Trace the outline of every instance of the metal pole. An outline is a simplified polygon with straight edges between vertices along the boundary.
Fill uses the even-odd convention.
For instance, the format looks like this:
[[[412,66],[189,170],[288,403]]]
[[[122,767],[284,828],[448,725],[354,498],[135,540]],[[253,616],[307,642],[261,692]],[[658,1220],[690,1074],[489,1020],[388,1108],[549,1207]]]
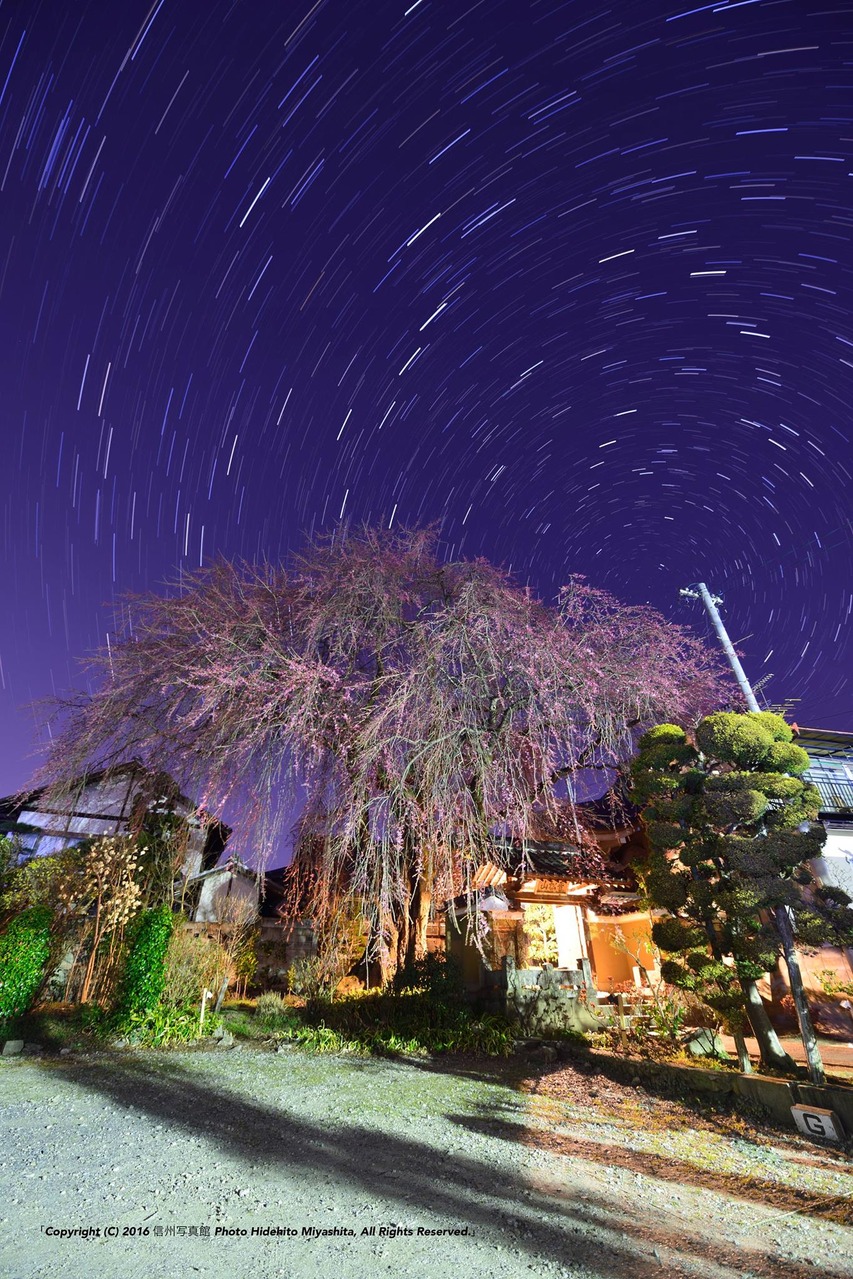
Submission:
[[[701,582],[694,588],[683,589],[680,594],[694,598],[701,598],[709,615],[750,710],[759,712],[760,708],[750,684],[727,633],[716,606],[720,599],[711,595],[705,583]]]

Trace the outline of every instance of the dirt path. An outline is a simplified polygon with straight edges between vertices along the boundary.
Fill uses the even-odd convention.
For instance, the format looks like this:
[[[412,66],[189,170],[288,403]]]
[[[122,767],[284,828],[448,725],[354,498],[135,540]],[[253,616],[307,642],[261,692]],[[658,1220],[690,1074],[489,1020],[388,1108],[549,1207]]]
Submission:
[[[444,1067],[244,1050],[205,1053],[138,1054],[81,1059],[0,1061],[0,1109],[6,1139],[0,1155],[0,1275],[7,1279],[162,1279],[251,1275],[261,1279],[367,1279],[371,1276],[478,1279],[525,1276],[619,1279],[679,1276],[849,1279],[853,1274],[853,1230],[841,1223],[853,1196],[853,1167],[839,1156],[771,1131],[764,1133],[723,1120],[694,1121],[683,1108],[564,1069],[520,1092],[510,1067],[485,1079],[482,1064],[456,1062]],[[65,1238],[46,1231],[79,1231]]]

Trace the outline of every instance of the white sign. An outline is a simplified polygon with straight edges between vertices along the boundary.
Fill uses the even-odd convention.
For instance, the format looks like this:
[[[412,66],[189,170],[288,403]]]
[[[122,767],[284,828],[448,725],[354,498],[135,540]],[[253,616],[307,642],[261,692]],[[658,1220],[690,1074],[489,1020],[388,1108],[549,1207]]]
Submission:
[[[837,1143],[842,1142],[842,1129],[840,1121],[833,1111],[817,1107],[798,1104],[791,1107],[792,1113],[797,1127],[804,1135]]]

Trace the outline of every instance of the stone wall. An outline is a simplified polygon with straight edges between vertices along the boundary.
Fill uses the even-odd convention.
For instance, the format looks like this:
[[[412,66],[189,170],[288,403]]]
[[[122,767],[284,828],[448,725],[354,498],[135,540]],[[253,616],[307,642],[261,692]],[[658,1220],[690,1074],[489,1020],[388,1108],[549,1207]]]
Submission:
[[[560,969],[547,964],[540,968],[519,968],[510,954],[504,958],[505,1004],[507,1015],[517,1021],[524,1035],[539,1036],[568,1031],[582,1032],[600,1028],[600,1022],[587,1004],[589,988],[586,974],[580,969]]]
[[[257,967],[253,985],[261,989],[286,988],[288,969],[297,961],[317,957],[316,939],[312,926],[306,921],[287,928],[277,919],[262,918],[259,922],[260,934],[256,945]]]

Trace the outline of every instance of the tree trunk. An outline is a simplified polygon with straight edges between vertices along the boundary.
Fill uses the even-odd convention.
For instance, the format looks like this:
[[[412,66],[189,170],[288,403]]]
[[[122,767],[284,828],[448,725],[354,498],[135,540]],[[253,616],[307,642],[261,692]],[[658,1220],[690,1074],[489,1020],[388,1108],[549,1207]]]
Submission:
[[[825,1074],[807,1001],[797,954],[793,932],[788,910],[785,906],[777,906],[774,911],[774,920],[781,939],[801,1036],[805,1049],[810,1081],[816,1085],[825,1085]]]
[[[399,942],[399,930],[390,912],[385,916],[382,928],[388,939],[387,946],[383,944],[384,938],[380,941],[380,950],[379,954],[381,981],[382,988],[386,987],[392,980],[396,971]]]
[[[396,965],[397,971],[405,966],[408,960],[412,935],[411,920],[411,901],[408,908],[402,912],[398,932],[398,938],[396,958]]]
[[[90,954],[87,965],[80,997],[80,1003],[84,1004],[88,1002],[97,958],[97,954],[101,938],[100,930],[101,904],[99,899],[97,905]]]
[[[419,880],[415,887],[410,907],[408,926],[408,943],[405,958],[406,965],[423,960],[428,953],[427,932],[431,907],[431,895],[423,880]]]
[[[744,1035],[742,1029],[736,1029],[733,1033],[738,1059],[740,1069],[742,1073],[748,1074],[752,1073],[752,1066]]]
[[[764,1068],[788,1074],[796,1074],[797,1068],[795,1061],[784,1049],[771,1023],[756,982],[748,979],[741,979],[740,983],[746,999],[746,1011],[754,1034],[758,1043],[761,1063]]]

